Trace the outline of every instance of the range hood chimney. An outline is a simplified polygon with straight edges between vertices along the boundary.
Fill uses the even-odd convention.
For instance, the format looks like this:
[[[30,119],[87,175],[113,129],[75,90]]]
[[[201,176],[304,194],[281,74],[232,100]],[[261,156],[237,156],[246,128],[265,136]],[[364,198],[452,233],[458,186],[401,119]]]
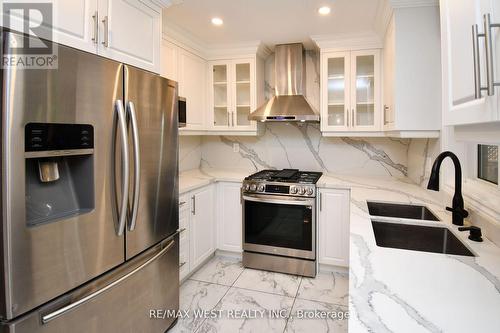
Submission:
[[[295,44],[288,44],[276,45],[275,50],[275,96],[263,105],[249,115],[248,119],[258,121],[284,121],[319,122],[320,118],[318,114],[305,98],[305,82],[306,78],[305,73],[305,54],[302,44],[297,43]]]

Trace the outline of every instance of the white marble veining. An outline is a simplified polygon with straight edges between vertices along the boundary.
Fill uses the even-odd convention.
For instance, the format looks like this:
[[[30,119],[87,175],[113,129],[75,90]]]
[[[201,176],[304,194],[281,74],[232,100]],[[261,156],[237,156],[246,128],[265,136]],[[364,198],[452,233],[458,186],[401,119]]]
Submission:
[[[500,330],[500,249],[487,239],[482,243],[473,242],[467,239],[467,233],[458,232],[457,227],[450,224],[450,214],[446,211],[438,193],[428,191],[416,185],[391,178],[360,178],[326,175],[320,181],[322,186],[351,187],[350,263],[349,306],[350,310],[349,327],[356,332],[380,332],[403,331],[458,332],[495,332]],[[443,220],[439,222],[419,222],[443,225],[449,227],[455,235],[477,255],[476,258],[384,248],[376,245],[370,218],[367,212],[366,200],[379,200],[410,203],[425,204]]]
[[[202,145],[201,137],[197,136],[179,136],[179,171],[181,172],[193,169],[199,169],[201,161]]]
[[[230,286],[234,284],[234,283],[242,273],[244,268],[243,267],[240,260],[233,258],[229,258],[216,256],[196,272],[190,279],[201,281],[213,283]]]
[[[260,270],[249,269],[245,269],[234,285],[235,287],[254,290],[291,297],[295,297],[297,293],[301,279],[302,278],[298,276],[285,274]]]
[[[210,310],[214,308],[228,291],[229,287],[220,285],[191,280],[187,280],[180,288],[180,310],[189,311],[190,317],[178,318],[177,324],[169,332],[177,333],[180,332],[195,332],[204,320],[204,318],[192,316],[195,310]]]
[[[287,323],[285,330],[285,333],[308,333],[312,332],[317,333],[321,332],[342,333],[348,333],[348,319],[334,319],[348,311],[347,307],[343,307],[333,304],[312,301],[300,299],[296,299],[291,312],[291,316]],[[305,319],[299,317],[299,311],[306,313],[313,313],[315,310],[324,313],[330,314],[329,317],[321,319]]]
[[[467,239],[467,233],[458,231],[456,226],[451,225],[451,215],[444,208],[451,203],[438,192],[429,191],[415,184],[410,179],[384,176],[375,176],[363,177],[325,173],[317,183],[319,188],[348,188],[351,192],[349,300],[349,328],[351,332],[429,331],[434,332],[500,332],[500,248],[488,240],[487,232],[484,243],[473,242]],[[443,222],[430,222],[449,227],[455,235],[478,256],[474,258],[385,248],[376,245],[371,223],[366,204],[366,200],[373,200],[405,203],[424,204],[440,217]],[[203,171],[204,175],[224,172],[211,170]],[[210,181],[216,181],[217,177],[211,177]]]
[[[180,290],[180,309],[188,311],[188,316],[179,319],[172,332],[280,332],[310,332],[307,327],[314,328],[314,333],[331,332],[346,332],[347,320],[335,319],[335,316],[344,315],[347,308],[336,304],[306,300],[297,298],[297,291],[302,277],[254,270],[245,268],[239,278],[231,285],[226,286],[219,284],[221,276],[228,277],[235,268],[241,268],[241,262],[237,259],[220,256],[207,263],[193,276],[184,282]],[[348,288],[347,284],[336,282],[332,287],[335,295],[345,295]],[[196,317],[193,312],[197,310],[213,310],[217,315],[213,317]],[[310,283],[310,289],[317,289],[314,293],[321,293],[321,288],[325,288],[324,280],[317,283]],[[194,280],[198,272],[217,283],[203,282]],[[254,314],[255,318],[241,318],[245,314]],[[328,314],[328,318],[322,318],[317,315]],[[239,287],[238,280],[244,288]],[[232,281],[231,278],[222,282]],[[309,314],[306,318],[303,313]],[[216,274],[216,270],[222,271]]]
[[[302,279],[298,293],[297,298],[321,302],[331,303],[346,306],[348,305],[348,295],[349,277],[347,273],[327,272],[321,272],[314,278],[303,277]]]
[[[294,299],[289,297],[281,296],[250,290],[235,288],[231,288],[226,295],[217,306],[215,310],[221,310],[225,315],[230,311],[242,310],[267,311],[278,311],[282,310],[289,315]],[[286,324],[287,318],[272,318],[269,316],[254,318],[232,318],[223,315],[219,318],[207,319],[201,326],[198,332],[260,332],[283,332]]]
[[[263,135],[258,137],[207,136],[202,139],[203,143],[201,167],[215,169],[232,167],[245,170],[249,173],[266,168],[278,169],[285,168],[297,168],[303,170],[318,171],[359,175],[377,175],[406,176],[408,171],[407,162],[407,154],[408,144],[404,141],[385,138],[340,138],[322,137],[318,124],[274,123],[265,123]],[[239,152],[233,152],[233,144],[239,144]]]

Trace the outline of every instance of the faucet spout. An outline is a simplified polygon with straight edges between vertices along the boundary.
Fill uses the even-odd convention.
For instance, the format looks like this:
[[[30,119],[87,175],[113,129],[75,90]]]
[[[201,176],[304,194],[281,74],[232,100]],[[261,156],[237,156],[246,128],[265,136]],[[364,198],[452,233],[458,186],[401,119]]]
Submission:
[[[455,192],[452,201],[452,207],[446,207],[447,210],[452,212],[452,223],[456,225],[463,226],[464,217],[465,219],[468,215],[468,212],[464,208],[464,203],[462,193],[462,171],[459,159],[455,154],[449,151],[445,151],[440,154],[436,159],[432,167],[431,173],[428,184],[427,188],[430,190],[439,191],[439,173],[441,165],[443,160],[447,157],[451,158],[454,164],[455,174]]]

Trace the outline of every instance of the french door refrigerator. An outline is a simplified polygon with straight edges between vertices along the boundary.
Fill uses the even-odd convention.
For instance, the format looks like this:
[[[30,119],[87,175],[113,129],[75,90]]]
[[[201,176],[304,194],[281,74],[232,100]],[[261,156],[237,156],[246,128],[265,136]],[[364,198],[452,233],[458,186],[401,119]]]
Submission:
[[[133,67],[61,45],[55,45],[58,49],[58,69],[36,69],[4,68],[1,73],[2,100],[1,105],[1,188],[2,223],[1,254],[0,332],[164,332],[173,322],[173,318],[150,318],[150,310],[178,309],[179,294],[178,223],[177,83]],[[2,36],[2,50],[4,54],[16,52],[8,48],[21,42],[23,35],[3,31]]]

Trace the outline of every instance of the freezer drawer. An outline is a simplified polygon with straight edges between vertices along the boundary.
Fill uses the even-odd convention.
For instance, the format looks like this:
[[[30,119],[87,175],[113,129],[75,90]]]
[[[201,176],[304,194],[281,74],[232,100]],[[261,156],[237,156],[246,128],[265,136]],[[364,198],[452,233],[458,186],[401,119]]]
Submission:
[[[8,323],[4,323],[0,332],[11,333],[32,333],[37,332],[64,333],[69,332],[73,333],[130,332],[165,332],[174,323],[174,318],[156,319],[150,317],[150,310],[179,310],[179,242],[178,235],[168,239],[95,281],[80,288],[22,317]]]

